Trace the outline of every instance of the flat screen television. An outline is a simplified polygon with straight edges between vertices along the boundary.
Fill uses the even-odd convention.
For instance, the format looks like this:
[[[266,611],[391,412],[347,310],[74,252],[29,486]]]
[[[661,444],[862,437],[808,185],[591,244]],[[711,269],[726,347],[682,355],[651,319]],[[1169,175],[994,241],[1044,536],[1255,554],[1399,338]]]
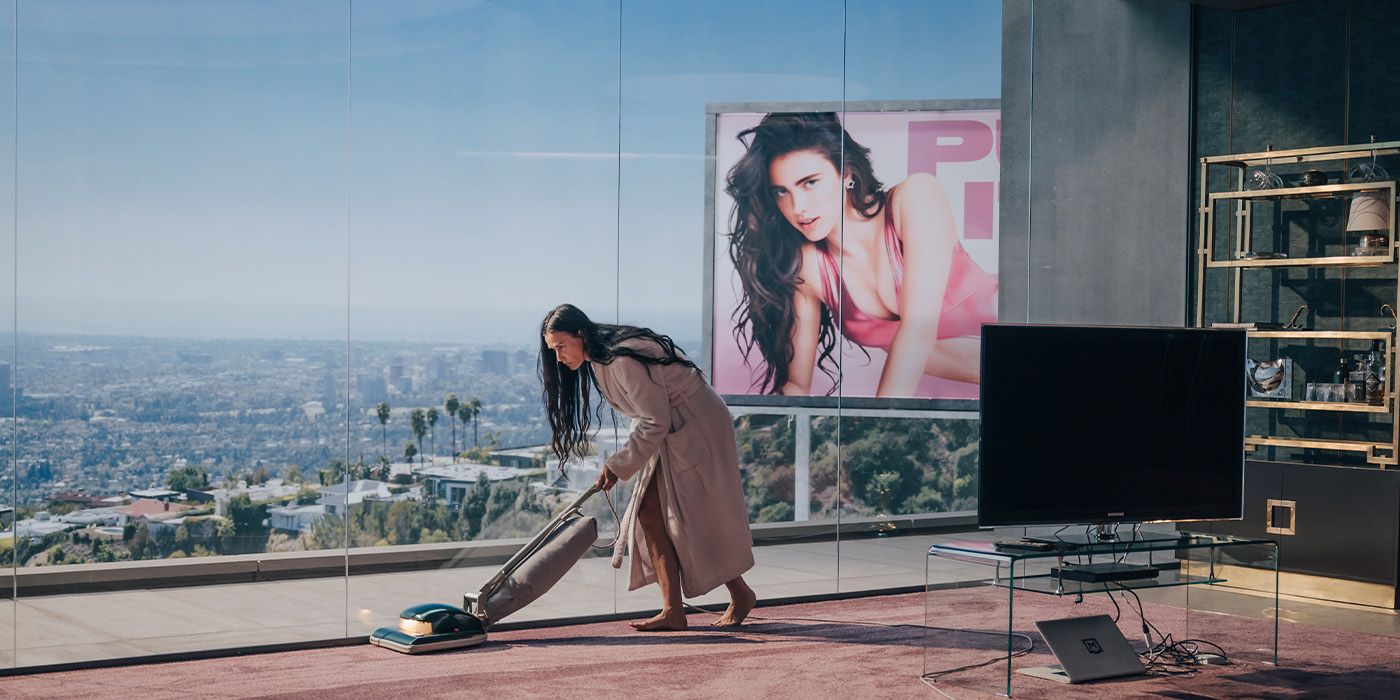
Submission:
[[[981,358],[978,519],[981,526],[1008,526],[1229,519],[1242,518],[1246,336],[1242,330],[1178,328],[991,324],[982,327]]]

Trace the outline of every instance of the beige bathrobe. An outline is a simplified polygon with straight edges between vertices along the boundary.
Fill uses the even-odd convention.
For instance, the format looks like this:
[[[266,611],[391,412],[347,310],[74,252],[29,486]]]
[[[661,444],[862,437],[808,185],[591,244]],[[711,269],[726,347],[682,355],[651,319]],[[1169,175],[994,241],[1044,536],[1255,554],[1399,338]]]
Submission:
[[[619,569],[624,550],[630,558],[629,590],[634,590],[657,580],[643,531],[637,520],[637,509],[646,488],[657,488],[666,527],[679,557],[683,595],[690,597],[701,596],[753,567],[752,542],[738,464],[736,440],[728,407],[694,369],[680,365],[648,365],[630,357],[618,356],[610,364],[591,363],[605,398],[620,413],[633,418],[631,432],[624,446],[606,460],[606,467],[623,480],[641,475],[624,517],[613,557],[613,566]],[[655,346],[646,341],[627,341],[650,355]]]

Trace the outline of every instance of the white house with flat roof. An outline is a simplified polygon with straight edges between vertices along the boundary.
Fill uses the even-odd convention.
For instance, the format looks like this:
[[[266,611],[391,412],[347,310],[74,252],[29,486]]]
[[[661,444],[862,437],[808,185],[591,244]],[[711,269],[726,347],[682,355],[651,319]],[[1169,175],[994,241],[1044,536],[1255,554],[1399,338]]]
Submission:
[[[500,482],[523,478],[539,473],[538,469],[522,469],[468,462],[463,463],[429,466],[414,471],[423,482],[425,495],[431,495],[445,500],[453,506],[465,500],[476,486],[480,478],[484,475],[488,482]]]
[[[272,529],[288,532],[309,532],[315,522],[326,514],[326,506],[319,504],[310,504],[308,505],[294,505],[269,509],[269,524]]]
[[[382,500],[392,500],[391,485],[385,482],[373,480],[357,480],[349,482],[343,482],[318,489],[321,496],[316,505],[323,506],[327,515],[344,515],[347,507],[356,505],[367,499]]]

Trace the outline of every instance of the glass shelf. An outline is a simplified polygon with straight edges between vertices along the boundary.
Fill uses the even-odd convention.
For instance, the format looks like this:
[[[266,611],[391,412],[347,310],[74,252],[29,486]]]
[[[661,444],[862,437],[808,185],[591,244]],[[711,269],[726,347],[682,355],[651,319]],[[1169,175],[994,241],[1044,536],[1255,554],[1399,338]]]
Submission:
[[[1106,582],[1086,582],[1062,579],[1052,574],[1038,574],[1019,576],[1014,579],[1002,578],[992,581],[992,585],[1003,588],[1014,586],[1015,590],[1054,595],[1072,595],[1104,593],[1110,591],[1128,589],[1155,589],[1189,585],[1225,583],[1227,579],[1215,576],[1186,574],[1177,569],[1160,569],[1156,577],[1148,579],[1136,579]]]
[[[1098,556],[1114,558],[1126,555],[1154,552],[1173,552],[1178,553],[1191,550],[1254,545],[1274,545],[1275,541],[1267,539],[1255,539],[1193,534],[1176,537],[1168,537],[1157,539],[1126,539],[1085,544],[1067,540],[1056,549],[1041,551],[997,550],[992,543],[983,541],[964,543],[943,543],[932,545],[928,554],[935,556],[949,556],[998,562],[1016,562],[1035,559],[1056,559],[1061,557]]]

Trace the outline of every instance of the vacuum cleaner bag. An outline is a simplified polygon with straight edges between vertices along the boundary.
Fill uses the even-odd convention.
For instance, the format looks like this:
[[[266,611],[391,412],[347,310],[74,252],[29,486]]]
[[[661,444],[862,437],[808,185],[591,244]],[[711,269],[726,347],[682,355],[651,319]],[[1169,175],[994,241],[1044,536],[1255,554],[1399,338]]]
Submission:
[[[521,564],[480,604],[479,609],[484,611],[483,619],[492,624],[538,599],[565,575],[597,539],[597,523],[595,518],[576,514],[573,518],[561,525],[539,549]]]

